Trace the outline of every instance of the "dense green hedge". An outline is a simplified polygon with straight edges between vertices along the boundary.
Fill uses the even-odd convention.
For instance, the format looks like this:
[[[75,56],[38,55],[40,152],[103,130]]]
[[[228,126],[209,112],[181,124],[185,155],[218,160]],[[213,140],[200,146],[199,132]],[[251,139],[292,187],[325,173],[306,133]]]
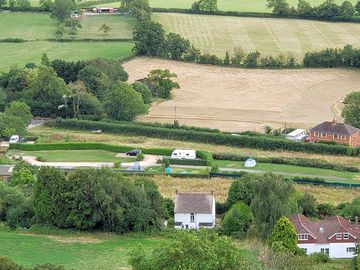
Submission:
[[[208,164],[206,160],[198,159],[193,160],[183,159],[176,159],[166,158],[166,160],[168,160],[171,165],[182,165],[199,166],[207,166],[207,164]]]
[[[299,158],[294,158],[272,157],[253,157],[257,162],[262,163],[282,164],[298,166],[318,168],[327,169],[338,171],[356,172],[360,172],[360,169],[356,167],[348,166],[336,163],[332,163],[327,161],[315,159]],[[213,153],[214,159],[219,160],[247,161],[248,156],[242,155],[223,153]]]
[[[213,163],[213,156],[210,152],[202,150],[197,150],[196,154],[197,156],[197,158],[199,158],[205,161],[207,166],[211,166]]]
[[[329,145],[312,143],[292,142],[292,141],[242,135],[244,136],[235,136],[227,134],[219,133],[203,132],[151,127],[147,126],[130,124],[116,124],[72,119],[68,120],[58,119],[54,122],[49,122],[46,124],[59,128],[89,130],[97,130],[99,129],[109,133],[151,137],[165,139],[188,141],[195,142],[219,145],[226,145],[234,147],[242,147],[266,150],[281,150],[303,152],[336,155],[346,155],[350,156],[359,154],[359,148],[352,148],[341,145]]]
[[[112,152],[123,153],[127,152],[135,148],[134,147],[114,145],[105,144],[101,143],[89,143],[75,142],[73,143],[48,143],[26,144],[19,143],[17,144],[10,144],[10,149],[16,149],[26,151],[33,151],[54,150],[103,150]],[[173,149],[167,149],[156,148],[152,149],[141,149],[144,154],[163,155],[169,156],[172,153]]]

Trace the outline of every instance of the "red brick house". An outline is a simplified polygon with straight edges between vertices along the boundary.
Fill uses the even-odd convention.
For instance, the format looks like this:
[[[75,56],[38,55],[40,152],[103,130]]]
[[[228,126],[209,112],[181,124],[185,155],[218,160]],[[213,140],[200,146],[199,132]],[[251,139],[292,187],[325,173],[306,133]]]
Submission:
[[[340,144],[346,144],[352,147],[360,147],[360,129],[353,127],[343,123],[338,123],[334,120],[331,122],[324,122],[310,129],[310,135],[309,139],[311,142],[328,141],[333,141]]]
[[[308,255],[317,252],[321,252],[329,255],[330,258],[354,258],[356,246],[360,243],[360,226],[358,223],[358,218],[356,223],[352,224],[344,218],[339,216],[329,217],[324,220],[319,220],[313,221],[299,214],[290,217],[290,220],[293,224],[296,230],[298,237],[298,247],[304,250]]]

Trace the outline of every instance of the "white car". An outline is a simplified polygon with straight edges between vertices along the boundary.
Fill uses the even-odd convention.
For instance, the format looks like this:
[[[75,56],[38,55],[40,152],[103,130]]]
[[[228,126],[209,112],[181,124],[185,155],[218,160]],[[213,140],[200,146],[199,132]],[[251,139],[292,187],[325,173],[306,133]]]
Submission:
[[[9,140],[9,143],[12,144],[19,142],[20,138],[18,135],[12,135]]]

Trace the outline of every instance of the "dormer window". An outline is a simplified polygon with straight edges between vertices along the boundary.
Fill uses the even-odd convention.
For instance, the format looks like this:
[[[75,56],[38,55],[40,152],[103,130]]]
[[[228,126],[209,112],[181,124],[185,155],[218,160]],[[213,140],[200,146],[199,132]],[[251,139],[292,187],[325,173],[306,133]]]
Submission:
[[[339,135],[337,134],[333,134],[333,139],[339,139]]]
[[[323,133],[322,131],[321,136],[322,138],[326,138],[327,137],[327,133]]]
[[[341,135],[341,139],[344,140],[346,140],[347,136],[346,138],[346,135]]]
[[[323,233],[324,232],[324,228],[322,227],[320,227],[319,230],[320,233]]]
[[[336,240],[342,240],[343,239],[342,234],[336,234]]]
[[[349,238],[349,234],[348,233],[344,233],[343,235],[343,239],[346,240],[350,239]]]
[[[298,239],[299,241],[308,240],[308,234],[298,234]]]

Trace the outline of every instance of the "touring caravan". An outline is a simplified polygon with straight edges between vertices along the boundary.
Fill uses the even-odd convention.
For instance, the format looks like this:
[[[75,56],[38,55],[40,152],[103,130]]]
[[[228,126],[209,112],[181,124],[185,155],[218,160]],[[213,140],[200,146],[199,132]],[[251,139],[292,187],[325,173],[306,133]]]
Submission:
[[[174,159],[196,159],[196,151],[194,150],[187,150],[175,149],[172,153],[171,158]]]

